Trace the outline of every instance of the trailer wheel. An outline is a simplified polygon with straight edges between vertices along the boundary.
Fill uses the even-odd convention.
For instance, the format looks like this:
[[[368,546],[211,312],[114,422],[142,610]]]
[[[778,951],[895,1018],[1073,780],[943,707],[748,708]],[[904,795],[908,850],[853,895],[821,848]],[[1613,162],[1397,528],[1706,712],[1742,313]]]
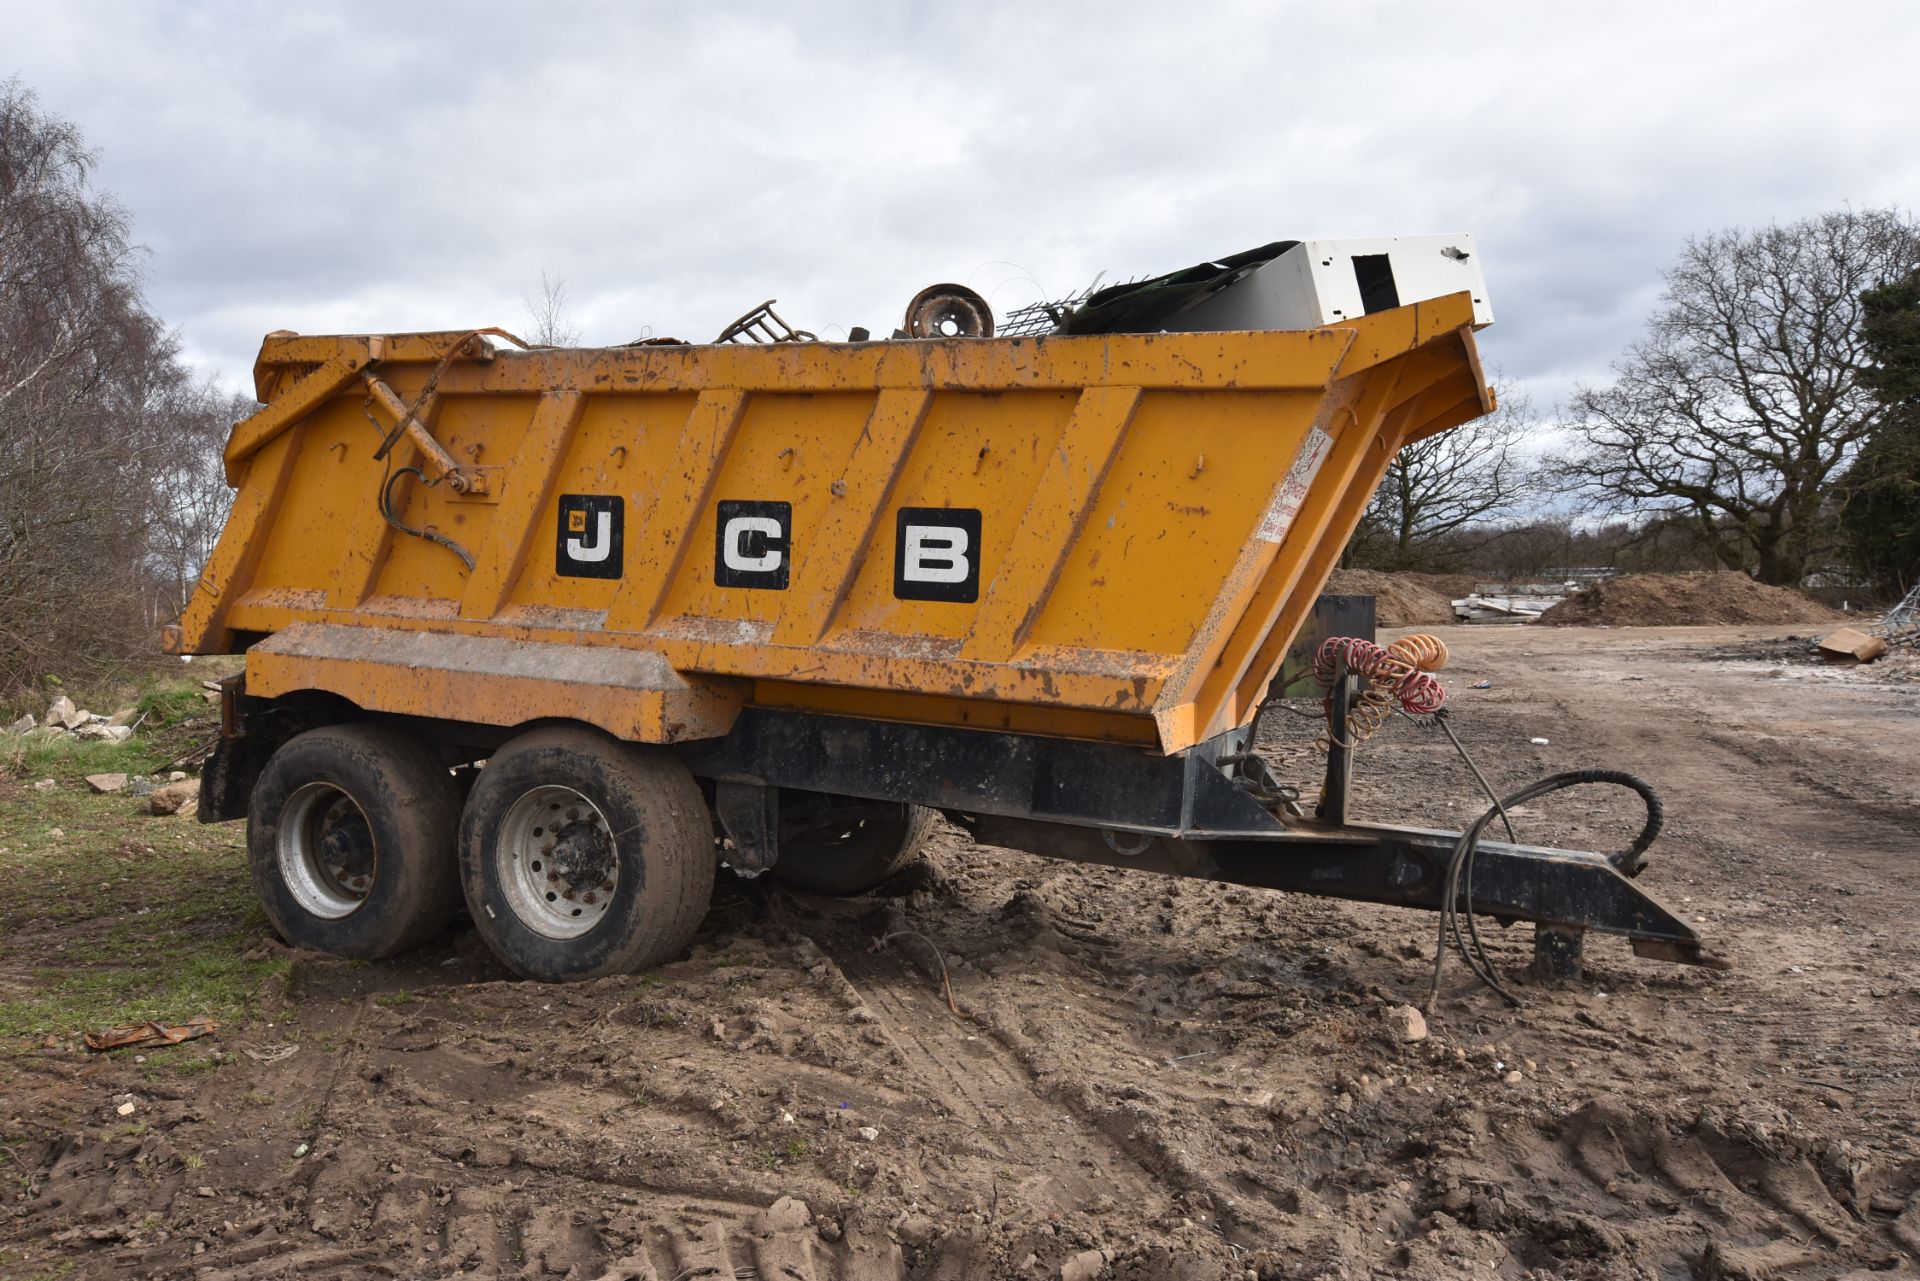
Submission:
[[[704,799],[691,773],[672,753],[613,741],[586,730],[555,728],[528,732],[506,745],[480,769],[461,820],[460,863],[463,886],[474,923],[500,960],[522,977],[546,981],[577,980],[644,969],[672,958],[689,944],[709,905],[717,862]]]
[[[270,757],[254,786],[248,807],[249,866],[261,904],[273,927],[289,944],[344,957],[371,959],[389,956],[423,944],[445,929],[457,907],[456,844],[460,797],[451,778],[419,740],[380,725],[352,724],[318,728],[293,737]]]
[[[914,859],[929,838],[937,814],[921,806],[812,793],[783,793],[780,851],[771,874],[784,882],[819,893],[843,895],[861,894],[888,880]]]

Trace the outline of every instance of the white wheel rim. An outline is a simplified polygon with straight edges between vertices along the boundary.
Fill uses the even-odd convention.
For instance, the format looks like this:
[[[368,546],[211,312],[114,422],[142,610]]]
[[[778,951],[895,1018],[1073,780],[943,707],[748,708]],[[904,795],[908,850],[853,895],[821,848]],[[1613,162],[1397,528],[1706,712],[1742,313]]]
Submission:
[[[378,873],[378,850],[365,812],[349,794],[328,782],[313,782],[297,789],[284,805],[277,834],[277,862],[282,881],[302,909],[323,919],[342,919],[362,907]]]
[[[548,939],[572,939],[588,933],[604,919],[620,879],[618,851],[611,825],[594,802],[573,789],[555,784],[531,788],[509,806],[493,849],[494,870],[509,909],[524,925]]]

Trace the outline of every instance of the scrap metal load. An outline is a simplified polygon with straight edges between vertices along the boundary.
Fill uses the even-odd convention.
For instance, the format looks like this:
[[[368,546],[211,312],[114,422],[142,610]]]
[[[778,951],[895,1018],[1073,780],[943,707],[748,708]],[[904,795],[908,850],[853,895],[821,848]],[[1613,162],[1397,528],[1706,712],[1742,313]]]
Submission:
[[[371,956],[424,938],[458,906],[453,859],[477,924],[510,966],[537,977],[573,977],[654,962],[684,946],[713,875],[709,806],[732,868],[846,889],[894,866],[925,829],[916,806],[1039,828],[999,831],[996,841],[1067,857],[1184,858],[1199,841],[1254,840],[1265,863],[1303,870],[1302,831],[1244,787],[1245,729],[1396,449],[1490,410],[1472,333],[1491,318],[1470,239],[1289,243],[1090,297],[1039,336],[998,337],[978,295],[924,291],[894,341],[825,344],[758,308],[715,344],[524,350],[491,332],[267,338],[255,371],[263,411],[236,427],[225,452],[234,512],[169,648],[182,653],[247,653],[201,813],[208,821],[249,813],[255,873],[270,915],[297,942]],[[371,769],[387,792],[466,790],[414,806],[408,829],[370,800]],[[1623,929],[1603,913],[1527,903],[1529,918]],[[1323,881],[1313,890],[1414,902],[1410,887]],[[1661,912],[1624,930],[1691,947],[1692,933]],[[1284,884],[1295,874],[1203,873]]]

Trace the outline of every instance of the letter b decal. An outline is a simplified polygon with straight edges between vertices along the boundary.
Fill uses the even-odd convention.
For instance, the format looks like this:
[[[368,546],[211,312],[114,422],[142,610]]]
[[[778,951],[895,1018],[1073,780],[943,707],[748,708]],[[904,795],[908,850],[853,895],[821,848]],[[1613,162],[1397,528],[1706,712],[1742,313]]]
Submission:
[[[978,600],[981,515],[979,509],[901,508],[897,519],[894,584],[895,598],[968,603]]]

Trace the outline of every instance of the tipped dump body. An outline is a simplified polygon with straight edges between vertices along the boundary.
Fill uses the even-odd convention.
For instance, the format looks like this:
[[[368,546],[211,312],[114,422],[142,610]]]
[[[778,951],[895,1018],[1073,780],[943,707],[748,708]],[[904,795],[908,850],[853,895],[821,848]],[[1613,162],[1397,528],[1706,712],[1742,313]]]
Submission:
[[[226,530],[171,646],[182,653],[249,652],[248,689],[260,696],[323,689],[367,709],[502,726],[567,716],[643,742],[722,735],[748,705],[1129,743],[1171,754],[1246,722],[1398,447],[1492,408],[1475,352],[1473,298],[1459,293],[1312,330],[768,346],[653,346],[590,350],[498,350],[476,334],[268,338],[255,371],[265,410],[235,428],[226,459],[238,495]]]

